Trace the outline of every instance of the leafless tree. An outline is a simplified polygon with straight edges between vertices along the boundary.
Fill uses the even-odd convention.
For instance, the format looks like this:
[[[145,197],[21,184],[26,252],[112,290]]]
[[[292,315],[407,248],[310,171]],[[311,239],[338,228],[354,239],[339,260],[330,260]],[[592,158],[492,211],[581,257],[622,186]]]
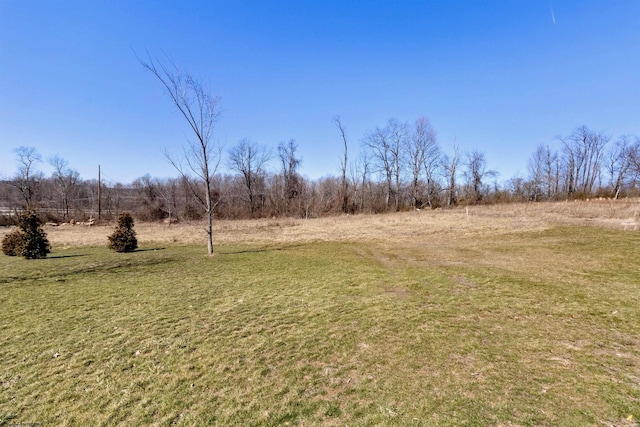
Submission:
[[[333,122],[338,129],[341,135],[342,139],[344,145],[343,156],[341,160],[341,188],[342,210],[343,213],[347,213],[349,209],[349,198],[348,189],[349,183],[347,177],[348,146],[346,136],[345,129],[342,123],[340,116],[335,116]]]
[[[222,147],[212,141],[214,128],[220,116],[219,104],[220,98],[212,95],[206,84],[187,73],[182,72],[170,59],[163,63],[156,58],[149,57],[147,61],[140,61],[144,68],[151,72],[161,83],[166,94],[185,120],[193,133],[194,139],[189,139],[187,146],[183,147],[186,166],[171,157],[167,153],[167,158],[180,174],[185,177],[192,173],[199,178],[204,187],[204,194],[192,185],[192,181],[187,179],[192,193],[204,210],[207,221],[206,229],[208,254],[214,255],[213,236],[213,221],[216,204],[213,200],[211,180],[219,167],[222,156]]]
[[[561,168],[557,152],[551,150],[549,146],[540,144],[529,159],[528,164],[528,181],[523,183],[523,186],[527,191],[526,197],[530,200],[536,201],[544,199],[550,200],[558,196],[559,190]]]
[[[435,133],[434,132],[430,142],[427,146],[424,161],[424,172],[426,185],[427,199],[427,204],[432,208],[436,207],[435,203],[441,203],[434,200],[435,199],[439,199],[439,194],[441,189],[441,185],[438,179],[438,172],[441,165],[442,153],[437,143]]]
[[[163,182],[158,182],[158,192],[163,200],[161,207],[168,216],[165,220],[167,221],[169,226],[171,225],[174,220],[174,216],[178,209],[178,191],[179,185],[177,179],[169,179]]]
[[[391,152],[391,141],[386,129],[377,127],[366,136],[364,140],[364,146],[370,150],[372,161],[373,159],[374,172],[382,176],[386,184],[385,205],[388,210],[390,206],[390,199],[393,192],[393,158]]]
[[[442,161],[443,165],[443,169],[445,172],[445,177],[447,181],[446,194],[446,206],[457,205],[457,177],[458,171],[457,171],[460,161],[459,147],[454,142],[453,155],[449,157],[445,155]]]
[[[37,183],[38,179],[42,178],[42,173],[35,169],[35,165],[41,161],[41,157],[34,147],[21,146],[14,150],[17,156],[18,166],[18,170],[15,179],[15,184],[26,204],[26,209],[32,209],[37,188]]]
[[[359,157],[352,161],[350,167],[350,176],[351,186],[353,189],[353,210],[357,209],[362,214],[364,211],[365,202],[370,171],[370,160],[368,156],[368,151],[364,150],[360,153]]]
[[[412,204],[413,208],[420,208],[423,203],[419,194],[422,173],[424,172],[426,180],[426,186],[427,204],[431,207],[433,206],[432,199],[436,166],[440,159],[440,151],[436,141],[436,135],[429,120],[425,117],[421,117],[416,120],[413,131],[407,141],[407,147],[406,154],[411,176],[411,182]]]
[[[630,160],[630,164],[631,172],[634,181],[640,181],[640,137],[634,137],[634,142],[631,143],[628,150],[628,155]]]
[[[527,183],[522,177],[516,176],[511,178],[507,181],[506,185],[511,196],[513,201],[522,201],[529,196],[527,189],[526,190]]]
[[[426,155],[425,148],[428,132],[425,128],[428,123],[423,116],[416,123],[412,134],[407,140],[407,147],[406,154],[411,176],[411,186],[412,206],[414,209],[423,207],[420,195],[420,179]]]
[[[341,180],[339,177],[327,176],[319,179],[314,182],[310,182],[306,183],[306,186],[314,190],[313,216],[332,214],[342,212],[341,199],[342,195]]]
[[[124,194],[127,190],[122,183],[116,183],[113,185],[105,186],[103,193],[103,208],[105,209],[108,216],[118,216],[120,212],[124,210],[125,200]]]
[[[547,158],[547,147],[543,145],[539,145],[536,150],[530,158],[528,162],[529,181],[528,181],[530,193],[526,195],[528,199],[535,201],[539,201],[543,194],[543,187],[545,179],[545,162]]]
[[[320,204],[319,209],[323,210],[323,205],[327,204],[327,200],[323,198],[324,194],[319,189],[322,185],[322,181],[308,181],[303,180],[300,184],[300,193],[299,197],[302,205],[302,216],[306,219],[316,216],[316,209]],[[333,193],[329,196],[333,196],[337,193]],[[328,203],[330,206],[331,202],[329,199]]]
[[[575,129],[573,133],[567,137],[561,138],[564,148],[564,166],[566,187],[568,195],[571,196],[576,193],[583,196],[589,195],[593,193],[596,181],[600,178],[603,157],[605,148],[611,137],[592,131],[584,125]]]
[[[547,144],[544,148],[544,154],[543,171],[545,178],[546,195],[547,199],[558,198],[560,191],[560,176],[561,172],[560,157],[556,151],[552,151]]]
[[[137,217],[144,221],[156,221],[161,220],[171,215],[172,209],[169,199],[169,193],[166,183],[157,178],[152,178],[148,173],[142,177],[138,178],[131,184],[132,188],[135,192],[138,202],[134,211]]]
[[[407,145],[407,140],[409,133],[409,126],[406,122],[401,122],[395,119],[390,119],[387,125],[391,143],[390,146],[390,150],[392,162],[392,169],[394,181],[394,202],[396,212],[400,209],[401,178],[404,155],[404,151]]]
[[[640,177],[640,139],[629,135],[623,135],[617,140],[606,154],[604,160],[604,166],[609,178],[609,185],[611,192],[611,197],[617,199],[625,187],[631,187]]]
[[[76,171],[70,168],[68,161],[58,155],[54,155],[49,159],[49,163],[54,169],[52,177],[55,182],[57,191],[60,198],[61,206],[65,220],[69,218],[70,204],[70,197],[79,179],[79,173]]]
[[[485,178],[497,176],[497,172],[491,170],[487,170],[486,161],[484,153],[475,150],[466,155],[467,160],[465,164],[466,168],[464,174],[467,180],[468,197],[469,201],[476,203],[481,201],[484,195],[483,187]]]
[[[287,142],[281,142],[278,147],[278,154],[282,167],[282,174],[284,182],[284,197],[286,214],[291,214],[293,206],[292,205],[293,201],[299,196],[302,188],[302,178],[298,173],[298,168],[302,160],[297,156],[298,145],[294,139],[291,139]]]
[[[369,133],[364,140],[364,147],[370,150],[374,171],[381,175],[385,181],[386,185],[385,201],[386,209],[390,209],[392,196],[394,199],[394,209],[399,209],[401,182],[401,163],[408,133],[408,126],[404,123],[398,121],[394,119],[390,119],[384,128],[377,128]]]
[[[243,181],[246,188],[249,201],[250,213],[252,218],[256,216],[257,211],[260,206],[264,205],[264,196],[263,192],[265,167],[271,158],[271,152],[263,147],[258,146],[247,139],[241,139],[235,146],[230,149],[229,154],[228,166],[232,170],[242,175]]]

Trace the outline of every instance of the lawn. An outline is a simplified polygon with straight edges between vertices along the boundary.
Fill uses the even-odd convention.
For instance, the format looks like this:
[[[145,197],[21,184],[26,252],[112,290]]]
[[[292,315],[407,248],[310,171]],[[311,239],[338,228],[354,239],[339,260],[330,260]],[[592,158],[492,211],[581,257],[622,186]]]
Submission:
[[[636,426],[640,416],[640,233],[584,226],[555,226],[542,229],[478,235],[440,233],[429,238],[338,241],[263,242],[220,245],[216,257],[205,257],[203,246],[142,243],[139,252],[119,255],[101,247],[54,248],[48,259],[31,261],[0,256],[0,425],[35,423],[58,425],[383,426],[478,425],[521,426]]]

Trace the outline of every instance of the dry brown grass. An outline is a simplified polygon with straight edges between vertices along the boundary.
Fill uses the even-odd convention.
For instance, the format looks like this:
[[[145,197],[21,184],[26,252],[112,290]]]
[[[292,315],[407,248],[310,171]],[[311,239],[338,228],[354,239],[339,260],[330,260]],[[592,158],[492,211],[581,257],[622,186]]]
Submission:
[[[419,241],[441,236],[480,237],[485,234],[507,234],[524,231],[543,230],[555,225],[574,225],[593,226],[626,230],[640,230],[640,199],[599,200],[545,203],[527,203],[464,207],[453,209],[427,210],[375,215],[348,215],[315,219],[294,219],[286,218],[232,221],[222,220],[215,222],[215,242],[219,244],[260,244],[319,241]],[[140,244],[205,244],[204,224],[197,223],[181,224],[138,223],[135,227]],[[100,246],[106,244],[107,236],[113,232],[113,224],[88,227],[80,225],[45,226],[48,237],[53,246],[60,248],[84,246]],[[0,239],[7,233],[8,229],[0,229]]]

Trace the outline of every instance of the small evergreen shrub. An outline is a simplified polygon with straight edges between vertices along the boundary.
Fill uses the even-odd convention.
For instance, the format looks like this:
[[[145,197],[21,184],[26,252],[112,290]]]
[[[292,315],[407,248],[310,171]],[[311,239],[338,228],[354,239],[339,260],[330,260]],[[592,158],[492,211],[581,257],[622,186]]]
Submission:
[[[5,255],[10,256],[17,256],[21,254],[21,247],[23,240],[23,235],[20,230],[16,229],[10,233],[5,236],[2,241],[2,251]]]
[[[134,220],[132,216],[128,213],[122,213],[118,218],[116,228],[111,236],[108,237],[109,242],[108,247],[117,252],[133,252],[138,246],[135,230],[133,230]]]
[[[19,246],[19,254],[23,256],[26,259],[44,259],[50,251],[50,245],[42,226],[42,222],[33,211],[28,211],[19,217],[19,226],[21,230],[22,240]]]

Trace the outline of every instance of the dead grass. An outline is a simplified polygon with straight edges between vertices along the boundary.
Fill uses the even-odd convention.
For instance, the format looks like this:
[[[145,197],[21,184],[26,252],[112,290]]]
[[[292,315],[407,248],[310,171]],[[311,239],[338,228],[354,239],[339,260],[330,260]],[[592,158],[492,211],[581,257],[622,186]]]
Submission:
[[[640,231],[640,199],[625,199],[621,200],[599,200],[564,202],[507,204],[449,209],[426,210],[376,215],[346,215],[315,219],[298,219],[284,218],[234,221],[220,220],[215,222],[214,241],[218,244],[262,244],[321,241],[427,241],[439,235],[445,235],[451,238],[515,233],[525,231],[540,231],[556,225],[592,226],[631,231]],[[138,223],[135,227],[140,244],[205,244],[203,223],[180,224]],[[44,227],[53,246],[64,248],[84,246],[103,246],[113,231],[114,224],[87,227],[79,225],[73,226]],[[0,239],[7,233],[9,229],[0,229]]]

